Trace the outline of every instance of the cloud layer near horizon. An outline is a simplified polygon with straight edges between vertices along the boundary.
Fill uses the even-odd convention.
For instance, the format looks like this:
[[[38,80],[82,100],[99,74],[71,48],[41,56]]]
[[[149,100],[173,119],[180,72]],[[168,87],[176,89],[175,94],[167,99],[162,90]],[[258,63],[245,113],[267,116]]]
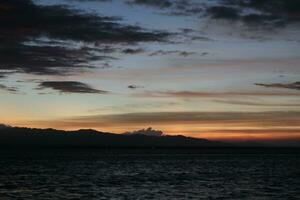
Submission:
[[[274,127],[280,128],[281,127],[299,127],[300,117],[300,112],[157,112],[153,113],[129,113],[121,114],[99,115],[86,116],[66,119],[56,122],[67,125],[70,127],[80,125],[84,127],[99,127],[131,125],[146,125],[157,124],[155,125],[164,124],[168,125],[185,124],[200,124],[198,126],[211,124],[228,125],[240,125],[243,127],[249,126],[269,127],[269,128]]]
[[[300,140],[300,112],[156,112],[154,113],[133,113],[102,115],[97,115],[78,117],[53,121],[38,121],[32,122],[39,127],[46,127],[50,124],[56,124],[56,128],[70,129],[87,128],[93,128],[99,130],[105,131],[109,130],[113,132],[118,132],[120,133],[146,127],[153,127],[162,130],[167,134],[182,134],[197,137],[211,138],[225,140],[231,140],[239,139],[243,140],[246,138],[252,137],[269,140],[276,139],[295,139]]]

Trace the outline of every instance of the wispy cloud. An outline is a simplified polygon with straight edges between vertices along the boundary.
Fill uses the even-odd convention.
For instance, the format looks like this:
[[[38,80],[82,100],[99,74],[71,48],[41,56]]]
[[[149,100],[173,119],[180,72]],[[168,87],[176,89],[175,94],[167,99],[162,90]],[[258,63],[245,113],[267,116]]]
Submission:
[[[14,94],[18,94],[19,93],[19,89],[16,87],[12,87],[1,84],[0,85],[0,90],[6,91],[6,92]]]
[[[292,83],[273,83],[269,84],[261,83],[257,83],[254,85],[261,86],[271,88],[283,88],[296,90],[300,90],[300,82],[296,82]]]
[[[40,83],[38,88],[36,89],[41,90],[49,88],[60,92],[61,93],[85,93],[98,94],[102,94],[109,93],[106,91],[95,89],[88,85],[84,83],[73,81],[46,81]]]
[[[158,50],[158,51],[153,52],[148,55],[151,56],[161,56],[174,55],[179,56],[186,57],[196,54],[196,52],[181,51],[177,50],[167,51],[162,50]]]
[[[129,113],[125,114],[105,115],[88,116],[75,118],[70,120],[81,122],[108,122],[117,124],[144,123],[164,123],[171,124],[176,122],[203,123],[208,123],[206,122],[215,123],[217,122],[226,124],[227,123],[238,123],[242,122],[251,124],[252,122],[258,124],[268,124],[268,123],[276,125],[285,123],[286,122],[291,125],[299,126],[300,114],[299,112],[157,112],[153,113]]]
[[[138,112],[150,110],[155,110],[153,109],[159,110],[168,108],[173,109],[181,105],[180,103],[176,102],[171,102],[173,101],[168,102],[162,101],[164,102],[153,102],[133,103],[129,103],[122,105],[109,106],[105,106],[100,108],[92,109],[88,110],[88,113],[92,113],[97,114],[105,112],[106,113],[121,113],[134,112],[134,111]]]
[[[188,98],[202,98],[225,97],[229,97],[236,96],[234,97],[241,96],[300,96],[300,93],[296,93],[288,92],[284,93],[276,92],[243,92],[239,91],[235,92],[216,92],[196,91],[184,91],[186,90],[180,91],[173,91],[169,90],[171,91],[147,91],[134,94],[135,96],[146,97],[155,97],[160,98],[158,97],[165,98],[169,97]]]
[[[213,100],[213,102],[229,104],[235,105],[252,106],[261,106],[266,107],[264,106],[271,107],[299,107],[300,105],[300,103],[291,102],[279,103],[267,102],[259,100],[255,101],[239,100],[228,100],[224,99],[226,100]]]

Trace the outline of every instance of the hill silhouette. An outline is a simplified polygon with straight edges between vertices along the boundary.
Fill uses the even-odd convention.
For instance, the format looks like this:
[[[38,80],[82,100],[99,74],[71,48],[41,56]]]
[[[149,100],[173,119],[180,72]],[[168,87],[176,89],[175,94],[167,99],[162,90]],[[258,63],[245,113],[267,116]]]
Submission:
[[[105,132],[101,132],[89,129],[85,129],[74,131],[67,131],[51,129],[37,129],[27,128],[11,127],[2,125],[0,129],[0,147],[59,147],[100,148],[125,148],[129,147],[138,148],[148,148],[163,147],[167,148],[188,147],[215,147],[228,146],[224,143],[211,141],[204,139],[200,139],[182,136],[181,135],[175,136],[163,135],[160,131],[156,131],[152,129],[142,129],[142,130],[124,134],[117,134]],[[144,133],[153,133],[161,133],[159,136],[156,134],[153,135]]]

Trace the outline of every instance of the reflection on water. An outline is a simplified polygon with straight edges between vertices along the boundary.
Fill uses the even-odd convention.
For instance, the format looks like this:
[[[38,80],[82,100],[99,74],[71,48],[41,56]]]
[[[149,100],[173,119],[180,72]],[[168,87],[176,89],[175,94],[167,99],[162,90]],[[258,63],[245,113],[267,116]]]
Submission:
[[[2,152],[0,163],[0,200],[31,199],[53,200],[60,199],[281,199],[300,199],[300,161],[299,154],[189,154],[169,153],[159,154],[148,152],[136,152],[126,153],[122,150],[118,152],[85,150],[79,151],[40,151],[30,152],[6,153]]]

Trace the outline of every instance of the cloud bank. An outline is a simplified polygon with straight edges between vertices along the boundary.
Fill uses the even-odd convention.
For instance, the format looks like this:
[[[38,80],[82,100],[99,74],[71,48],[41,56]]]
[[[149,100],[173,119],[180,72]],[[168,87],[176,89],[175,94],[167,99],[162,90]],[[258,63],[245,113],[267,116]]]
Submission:
[[[61,5],[50,6],[38,5],[30,0],[0,0],[0,10],[1,14],[0,19],[0,70],[14,70],[21,73],[37,74],[42,75],[64,75],[95,67],[94,62],[110,59],[112,58],[106,55],[107,45],[135,44],[141,42],[161,42],[166,41],[170,34],[166,32],[151,30],[147,30],[142,27],[122,24],[121,19],[117,17],[108,17],[84,12]]]

